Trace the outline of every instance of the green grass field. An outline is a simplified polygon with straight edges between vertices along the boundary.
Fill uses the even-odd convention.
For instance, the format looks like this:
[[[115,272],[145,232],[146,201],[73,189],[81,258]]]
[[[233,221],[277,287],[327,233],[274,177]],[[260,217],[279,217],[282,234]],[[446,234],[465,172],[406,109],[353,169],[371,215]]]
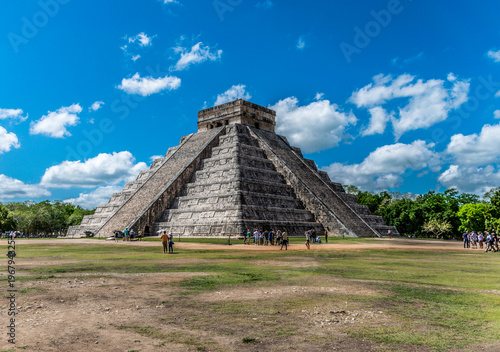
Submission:
[[[437,247],[429,249],[351,249],[319,250],[282,252],[235,250],[230,245],[225,249],[176,250],[175,256],[165,256],[157,246],[124,246],[93,244],[76,245],[47,242],[26,245],[18,244],[18,262],[27,259],[40,265],[20,265],[18,271],[23,273],[17,278],[21,282],[56,278],[61,275],[78,277],[83,274],[105,277],[114,273],[153,273],[157,272],[198,273],[174,283],[176,293],[168,299],[182,300],[186,305],[196,304],[198,295],[237,288],[251,290],[261,287],[318,287],[342,285],[360,286],[378,293],[374,295],[360,293],[355,290],[350,294],[319,292],[306,299],[289,297],[278,300],[266,300],[251,308],[265,320],[277,312],[287,312],[292,315],[309,309],[347,303],[369,310],[383,310],[390,318],[390,323],[384,324],[373,322],[360,326],[339,328],[351,338],[364,340],[374,344],[381,350],[407,350],[409,345],[423,350],[444,351],[462,349],[470,351],[480,350],[481,344],[492,342],[492,336],[500,335],[500,255],[481,251],[441,250]],[[198,305],[200,309],[215,312],[228,321],[221,324],[229,326],[232,319],[236,321],[247,313],[247,305],[238,302]],[[246,344],[271,338],[268,331],[264,329],[239,340]],[[138,326],[121,326],[120,329],[127,329],[154,336],[154,329]],[[372,239],[331,239],[336,243],[373,243]],[[194,318],[190,323],[193,327],[202,327],[205,321]],[[290,327],[289,334],[295,335],[302,329],[300,324]],[[207,240],[203,243],[227,243],[227,240]],[[37,288],[20,293],[37,295]],[[275,339],[286,339],[288,335],[273,337]],[[197,240],[180,240],[188,243]],[[301,238],[293,242],[302,242]],[[303,261],[305,265],[296,265]]]

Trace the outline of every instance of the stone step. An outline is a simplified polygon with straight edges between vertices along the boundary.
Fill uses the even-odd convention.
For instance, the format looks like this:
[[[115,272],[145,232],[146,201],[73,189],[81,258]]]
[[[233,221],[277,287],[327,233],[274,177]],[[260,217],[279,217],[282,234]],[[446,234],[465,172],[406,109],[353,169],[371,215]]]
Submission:
[[[234,190],[236,191],[213,194],[204,194],[192,196],[182,196],[176,198],[171,208],[176,209],[191,209],[208,204],[215,207],[221,208],[222,205],[227,204],[235,204],[260,205],[278,207],[289,209],[303,209],[301,202],[297,199],[291,196],[273,195],[262,193]]]
[[[283,176],[275,170],[263,169],[247,166],[243,166],[241,165],[236,168],[234,165],[228,165],[218,168],[212,168],[199,170],[194,173],[194,177],[191,183],[195,183],[201,180],[208,180],[212,178],[222,178],[221,181],[227,177],[232,177],[238,175],[246,179],[265,180],[272,180],[279,183],[284,182]]]
[[[267,220],[290,221],[314,221],[313,217],[309,211],[302,209],[286,209],[275,207],[270,207],[247,205],[242,205],[237,204],[233,205],[227,205],[221,209],[217,209],[209,206],[202,206],[196,209],[189,210],[181,209],[169,209],[165,214],[169,213],[166,222],[180,222],[184,221],[195,222],[199,220],[214,219],[244,219]]]
[[[208,194],[211,192],[228,192],[238,190],[260,193],[275,195],[294,196],[294,194],[290,186],[286,184],[260,180],[251,179],[247,179],[243,177],[232,179],[227,179],[223,182],[215,182],[209,181],[205,183],[187,184],[183,195],[190,196],[204,194]]]

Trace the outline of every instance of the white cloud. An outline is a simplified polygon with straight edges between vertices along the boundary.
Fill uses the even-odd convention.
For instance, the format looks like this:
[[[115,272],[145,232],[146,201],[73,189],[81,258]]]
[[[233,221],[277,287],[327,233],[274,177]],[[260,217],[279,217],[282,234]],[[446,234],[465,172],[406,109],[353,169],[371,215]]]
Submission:
[[[58,165],[46,169],[40,184],[46,187],[57,188],[66,188],[75,187],[90,188],[103,185],[113,185],[125,181],[135,180],[139,172],[148,168],[146,164],[142,162],[135,164],[135,160],[131,153],[127,151],[117,153],[109,154],[101,154],[84,162],[78,161],[65,161]]]
[[[234,85],[225,92],[223,93],[218,95],[214,105],[215,106],[219,105],[233,101],[237,99],[242,99],[247,100],[251,99],[251,95],[246,91],[246,87],[247,86],[239,84],[241,85]]]
[[[176,0],[159,0],[161,1],[165,4],[169,4],[180,3]]]
[[[387,124],[393,116],[393,114],[389,115],[386,110],[379,106],[377,106],[370,109],[369,110],[371,116],[369,125],[366,129],[362,130],[361,135],[364,136],[378,134],[383,134],[385,130]]]
[[[4,128],[0,126],[0,154],[5,153],[3,152],[8,152],[13,148],[19,148],[20,146],[17,135],[11,132],[6,132],[8,131]]]
[[[66,203],[69,203],[74,205],[78,205],[84,208],[91,209],[95,208],[99,205],[107,203],[111,197],[113,193],[117,193],[122,191],[123,187],[119,186],[102,186],[89,193],[80,193],[78,198],[74,198],[65,200]]]
[[[461,165],[472,166],[486,165],[500,161],[500,124],[496,125],[484,125],[479,135],[477,134],[466,135],[460,134],[453,135],[450,142],[447,147],[446,153],[452,155],[457,164]]]
[[[303,149],[304,153],[309,153],[331,148],[337,146],[341,140],[345,137],[345,129],[350,125],[355,125],[357,121],[356,117],[351,112],[347,113],[341,111],[337,104],[332,104],[327,100],[314,101],[308,105],[300,106],[297,98],[293,97],[288,97],[269,107],[276,111],[276,132],[286,136],[290,143]]]
[[[498,186],[500,183],[500,173],[497,167],[490,165],[483,167],[473,167],[454,165],[450,165],[448,169],[441,174],[438,179],[439,182],[448,189],[455,188],[460,192],[474,193],[480,195],[482,195],[491,189]]]
[[[324,93],[317,92],[314,99],[317,101],[322,100],[324,95]]]
[[[393,58],[391,61],[392,64],[401,68],[407,65],[420,60],[423,58],[424,54],[425,53],[421,52],[419,53],[406,59],[402,59],[398,57]]]
[[[0,174],[0,201],[8,200],[15,198],[26,198],[33,199],[43,197],[47,197],[52,194],[46,189],[38,185],[34,185],[26,184],[19,180]]]
[[[89,111],[96,111],[100,109],[105,103],[101,101],[97,101],[95,102],[89,107]]]
[[[68,107],[62,107],[53,113],[49,111],[47,115],[42,116],[40,120],[32,122],[30,126],[30,134],[35,135],[40,134],[55,138],[63,138],[66,136],[72,136],[66,128],[68,126],[74,126],[78,124],[79,118],[77,114],[81,112],[83,108],[78,104],[74,104]]]
[[[136,56],[132,56],[131,59],[131,60],[135,62],[136,61],[142,56],[140,55],[134,55]]]
[[[223,50],[218,50],[215,52],[211,52],[211,48],[208,46],[203,46],[203,42],[200,42],[192,46],[190,50],[186,48],[178,46],[179,47],[174,48],[174,52],[182,54],[180,58],[173,69],[178,71],[183,70],[187,68],[192,64],[201,63],[208,60],[211,61],[216,61],[220,59],[222,55]]]
[[[300,50],[304,49],[306,45],[304,36],[300,36],[298,39],[296,46],[296,48]]]
[[[129,94],[135,94],[143,96],[148,96],[160,92],[164,90],[174,90],[179,88],[181,84],[181,79],[177,77],[173,76],[166,76],[162,78],[152,78],[151,76],[145,77],[140,77],[139,73],[135,73],[132,77],[133,78],[123,79],[121,84],[116,87],[117,88],[124,91]]]
[[[489,50],[487,54],[488,56],[489,57],[495,61],[493,62],[500,62],[500,50],[498,51]]]
[[[496,119],[500,119],[500,110],[495,110],[494,113],[494,118]]]
[[[390,101],[401,98],[409,98],[408,104],[398,107],[398,111],[391,119],[396,139],[408,131],[429,127],[446,119],[450,111],[456,109],[467,101],[470,84],[465,80],[459,80],[452,74],[447,75],[450,88],[446,87],[445,81],[433,79],[426,81],[420,79],[416,81],[414,76],[406,74],[401,75],[395,78],[389,75],[385,76],[381,74],[373,78],[374,82],[354,92],[349,101],[360,107],[366,107],[371,108],[384,105]]]
[[[21,122],[25,121],[28,117],[28,115],[23,116],[23,110],[21,109],[1,109],[0,107],[0,120],[7,119],[16,119],[20,121]]]
[[[128,42],[131,43],[136,43],[136,41],[138,45],[142,47],[149,46],[152,44],[152,39],[156,37],[156,35],[151,37],[150,37],[146,34],[143,31],[135,36],[131,37],[128,38]]]
[[[495,97],[500,98],[500,91],[498,91],[495,95]]]
[[[153,162],[154,162],[154,160],[158,159],[163,158],[163,155],[154,155],[150,157],[150,161]]]
[[[335,163],[322,169],[328,172],[331,179],[344,184],[354,185],[366,190],[377,191],[397,187],[401,184],[403,180],[402,176],[408,169],[417,170],[428,168],[434,171],[439,170],[439,155],[431,150],[435,144],[428,144],[421,140],[417,140],[410,144],[406,144],[398,143],[390,145],[386,145],[378,148],[372,152],[359,164],[346,165],[341,163]]]

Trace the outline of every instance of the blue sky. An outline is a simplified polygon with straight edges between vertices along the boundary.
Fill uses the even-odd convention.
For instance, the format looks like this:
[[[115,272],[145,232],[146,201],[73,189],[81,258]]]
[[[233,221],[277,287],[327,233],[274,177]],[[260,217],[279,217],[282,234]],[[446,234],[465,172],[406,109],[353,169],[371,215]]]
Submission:
[[[239,97],[277,110],[277,131],[299,147],[336,181],[375,191],[385,190],[419,193],[450,188],[481,194],[490,188],[500,186],[500,31],[498,3],[471,4],[465,1],[430,1],[420,0],[360,1],[231,0],[201,1],[177,0],[108,1],[44,0],[4,3],[0,18],[0,66],[2,81],[0,88],[0,202],[31,200],[67,200],[88,208],[104,202],[150,164],[153,157],[165,154],[168,148],[177,145],[182,136],[196,131],[197,111]]]

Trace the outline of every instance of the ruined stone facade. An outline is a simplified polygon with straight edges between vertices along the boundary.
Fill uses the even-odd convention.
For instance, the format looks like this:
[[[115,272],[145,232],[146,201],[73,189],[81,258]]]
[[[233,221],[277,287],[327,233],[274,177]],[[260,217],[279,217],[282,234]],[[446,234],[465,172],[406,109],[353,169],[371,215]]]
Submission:
[[[98,236],[111,236],[114,230],[134,229],[135,233],[154,234],[161,229],[182,236],[211,237],[238,235],[245,229],[270,229],[286,231],[291,235],[301,235],[307,230],[313,228],[321,234],[326,229],[330,236],[384,236],[390,228],[395,235],[397,230],[386,225],[381,217],[372,215],[367,207],[358,204],[355,196],[346,193],[341,185],[330,180],[326,172],[319,171],[313,161],[303,158],[300,149],[289,145],[285,137],[274,134],[275,112],[271,110],[243,100],[238,100],[198,112],[198,132],[182,138],[178,146],[169,149],[164,158],[156,159],[149,170],[141,172],[135,181],[127,183],[121,193],[114,194],[108,203],[97,208],[94,215],[84,217],[81,225],[69,228],[68,236],[83,236],[86,230]]]

